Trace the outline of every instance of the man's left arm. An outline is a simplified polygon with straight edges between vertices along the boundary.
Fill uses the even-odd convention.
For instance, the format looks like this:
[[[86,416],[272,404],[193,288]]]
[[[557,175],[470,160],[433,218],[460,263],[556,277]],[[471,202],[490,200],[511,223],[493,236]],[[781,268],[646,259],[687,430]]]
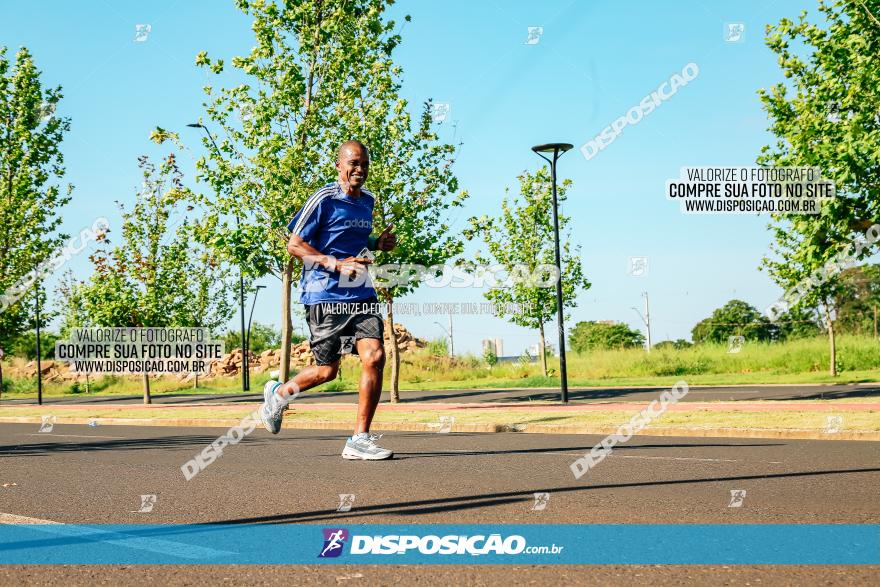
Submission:
[[[372,250],[391,251],[396,245],[396,236],[391,232],[393,228],[393,224],[388,224],[381,234],[376,237],[372,236],[373,235],[368,236],[368,242],[367,249]]]

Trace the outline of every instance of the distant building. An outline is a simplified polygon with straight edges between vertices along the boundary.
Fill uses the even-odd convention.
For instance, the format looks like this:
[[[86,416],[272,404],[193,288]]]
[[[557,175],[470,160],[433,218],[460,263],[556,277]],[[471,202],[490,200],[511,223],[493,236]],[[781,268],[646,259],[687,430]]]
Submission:
[[[540,350],[538,344],[533,344],[528,348],[528,352],[530,356],[540,358]],[[552,343],[545,342],[545,350],[551,354],[558,357],[559,354],[555,347]]]
[[[497,338],[493,339],[483,339],[482,344],[483,354],[490,350],[494,353],[497,358],[503,356],[503,342],[501,338]]]

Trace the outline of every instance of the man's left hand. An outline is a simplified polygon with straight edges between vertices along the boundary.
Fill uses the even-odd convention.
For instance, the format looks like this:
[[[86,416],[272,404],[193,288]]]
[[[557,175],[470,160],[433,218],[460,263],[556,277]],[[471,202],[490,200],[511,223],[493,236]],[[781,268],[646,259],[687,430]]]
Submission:
[[[389,224],[378,237],[376,243],[377,249],[383,251],[390,251],[394,249],[397,243],[396,236],[391,232],[393,228],[393,224]]]

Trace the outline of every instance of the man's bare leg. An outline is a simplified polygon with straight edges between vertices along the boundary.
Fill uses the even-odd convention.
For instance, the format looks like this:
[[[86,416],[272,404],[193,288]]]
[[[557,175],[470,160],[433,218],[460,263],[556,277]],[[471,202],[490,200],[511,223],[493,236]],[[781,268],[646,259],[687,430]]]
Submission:
[[[317,365],[307,366],[296,374],[294,378],[280,385],[275,391],[276,394],[287,400],[293,399],[297,395],[310,389],[336,378],[340,363],[340,359],[328,365]]]
[[[356,341],[358,351],[362,364],[362,370],[359,385],[359,398],[357,418],[355,429],[355,434],[368,432],[379,402],[382,389],[385,358],[384,348],[381,340],[372,338],[363,338]]]

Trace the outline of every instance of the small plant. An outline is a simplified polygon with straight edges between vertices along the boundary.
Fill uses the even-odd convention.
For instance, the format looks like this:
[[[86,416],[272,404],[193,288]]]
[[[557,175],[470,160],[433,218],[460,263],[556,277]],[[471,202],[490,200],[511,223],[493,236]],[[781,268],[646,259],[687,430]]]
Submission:
[[[498,362],[497,356],[492,348],[486,348],[483,353],[483,359],[487,366],[491,368],[497,364]]]
[[[439,357],[446,356],[448,353],[447,341],[443,338],[439,338],[433,340],[429,342],[426,349],[429,355]]]

